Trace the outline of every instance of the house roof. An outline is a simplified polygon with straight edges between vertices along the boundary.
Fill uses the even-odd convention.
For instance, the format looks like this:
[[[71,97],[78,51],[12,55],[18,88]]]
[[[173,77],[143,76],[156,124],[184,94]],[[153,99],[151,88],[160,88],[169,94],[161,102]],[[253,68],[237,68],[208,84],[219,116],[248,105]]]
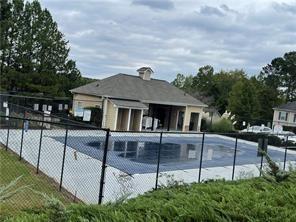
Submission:
[[[149,67],[142,67],[138,69],[137,72],[142,72],[148,70],[152,71],[150,72],[155,72]]]
[[[137,101],[124,100],[114,99],[110,99],[112,103],[118,107],[122,108],[126,108],[143,109],[148,109],[148,107],[142,103]]]
[[[146,103],[151,103],[171,105],[176,105],[184,106],[188,105],[199,106],[207,106],[205,104],[167,82],[167,81],[155,79],[148,80],[144,80],[138,76],[119,73],[119,74],[97,81],[91,83],[71,90],[69,90],[73,93],[78,93],[82,94],[98,96],[102,96],[110,98],[133,100],[140,101]]]
[[[290,102],[286,104],[283,104],[279,106],[274,108],[275,109],[283,110],[287,110],[296,111],[296,101],[292,101],[294,102]]]

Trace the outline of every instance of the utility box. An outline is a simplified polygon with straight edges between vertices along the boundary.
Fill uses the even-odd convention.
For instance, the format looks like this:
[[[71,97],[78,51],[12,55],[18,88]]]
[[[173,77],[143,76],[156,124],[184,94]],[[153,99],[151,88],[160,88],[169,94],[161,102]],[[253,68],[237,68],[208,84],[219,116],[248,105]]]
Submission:
[[[262,156],[262,151],[263,151],[267,152],[268,142],[268,138],[259,138],[258,141],[258,147],[257,156]]]

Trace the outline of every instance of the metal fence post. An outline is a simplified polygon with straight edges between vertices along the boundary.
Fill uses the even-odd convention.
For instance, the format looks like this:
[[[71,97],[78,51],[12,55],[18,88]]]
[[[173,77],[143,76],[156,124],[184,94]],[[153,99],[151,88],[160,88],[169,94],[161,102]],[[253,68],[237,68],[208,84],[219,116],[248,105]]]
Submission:
[[[203,157],[203,152],[204,146],[205,132],[203,132],[202,139],[202,143],[201,150],[200,159],[199,172],[198,179],[198,183],[200,183],[201,176],[201,172]]]
[[[261,148],[260,147],[261,151],[260,150],[261,154],[261,158],[260,169],[259,176],[261,176],[262,175],[263,163],[264,156],[262,152],[264,152],[263,148],[264,146],[265,141],[265,137],[261,138],[263,139],[263,143],[262,141],[263,144]]]
[[[287,155],[288,145],[288,135],[286,138],[285,150],[284,159],[284,163],[283,170],[285,170],[286,166]]]
[[[110,129],[107,129],[106,132],[105,144],[103,154],[102,164],[101,171],[100,185],[99,192],[99,197],[98,204],[101,204],[104,196],[103,193],[104,186],[105,182],[105,171],[107,166],[106,165],[107,158],[108,148],[110,133]]]
[[[22,123],[22,129],[21,140],[21,144],[19,156],[19,160],[23,159],[22,158],[22,154],[23,144],[24,130],[25,120],[23,120]]]
[[[62,166],[60,180],[59,191],[61,191],[62,187],[63,178],[64,168],[65,159],[66,151],[67,144],[68,134],[68,126],[66,126],[66,131],[64,145],[63,155]]]
[[[7,152],[8,148],[9,139],[10,129],[10,121],[8,118],[8,125],[7,134],[6,143],[6,147],[5,149]]]
[[[234,180],[235,168],[236,162],[237,148],[238,137],[236,133],[235,146],[234,154],[233,165],[232,176],[232,180]]]
[[[155,186],[155,190],[157,190],[158,186],[159,172],[160,164],[161,150],[162,144],[163,132],[161,132],[160,135],[159,147],[158,152],[157,164],[156,179]]]
[[[40,137],[39,144],[38,155],[37,164],[37,168],[36,172],[38,175],[39,171],[40,158],[41,152],[42,141],[43,135],[43,127],[44,123],[42,120],[41,128]],[[44,117],[43,115],[43,119],[44,121]]]

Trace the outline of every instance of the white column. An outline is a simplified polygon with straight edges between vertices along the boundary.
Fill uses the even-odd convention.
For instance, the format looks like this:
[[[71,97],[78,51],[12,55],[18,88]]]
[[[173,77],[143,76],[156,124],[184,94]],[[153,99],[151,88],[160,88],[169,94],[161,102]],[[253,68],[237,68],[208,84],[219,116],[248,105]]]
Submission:
[[[108,102],[107,98],[104,98],[104,102],[102,103],[104,103],[103,108],[103,114],[102,127],[105,128],[106,127],[107,115],[107,109],[108,103],[106,102]]]
[[[179,129],[178,128],[179,114],[180,110],[177,110],[176,115],[176,117],[175,130]]]
[[[191,113],[189,111],[188,107],[186,106],[184,113],[184,117],[182,131],[187,131],[185,130],[186,126],[188,126],[190,121],[190,117]]]
[[[142,129],[143,113],[143,109],[142,108],[141,112],[140,116],[141,114],[140,118],[139,131],[143,130]]]
[[[201,126],[202,114],[203,112],[200,112],[199,115],[198,121],[197,125],[198,123],[197,130],[199,133],[200,131]]]
[[[114,126],[114,130],[117,130],[117,124],[118,114],[119,108],[117,107],[115,107],[116,112],[115,110]]]
[[[131,109],[129,109],[128,117],[127,126],[127,131],[131,130],[130,129],[130,123],[131,113]]]

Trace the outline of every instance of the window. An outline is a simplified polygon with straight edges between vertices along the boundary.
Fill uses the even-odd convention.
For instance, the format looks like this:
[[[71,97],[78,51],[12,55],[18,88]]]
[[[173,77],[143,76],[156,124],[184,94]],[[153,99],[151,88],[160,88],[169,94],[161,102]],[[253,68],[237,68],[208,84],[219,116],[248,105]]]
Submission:
[[[59,112],[60,111],[63,110],[63,104],[59,104],[58,107]]]
[[[37,111],[39,110],[39,104],[34,104],[34,110]]]
[[[44,104],[42,106],[42,111],[47,111],[47,106],[48,105]]]
[[[288,112],[279,112],[279,114],[278,119],[283,121],[287,121],[288,119]]]
[[[296,122],[296,114],[294,114],[294,120],[292,121]]]

